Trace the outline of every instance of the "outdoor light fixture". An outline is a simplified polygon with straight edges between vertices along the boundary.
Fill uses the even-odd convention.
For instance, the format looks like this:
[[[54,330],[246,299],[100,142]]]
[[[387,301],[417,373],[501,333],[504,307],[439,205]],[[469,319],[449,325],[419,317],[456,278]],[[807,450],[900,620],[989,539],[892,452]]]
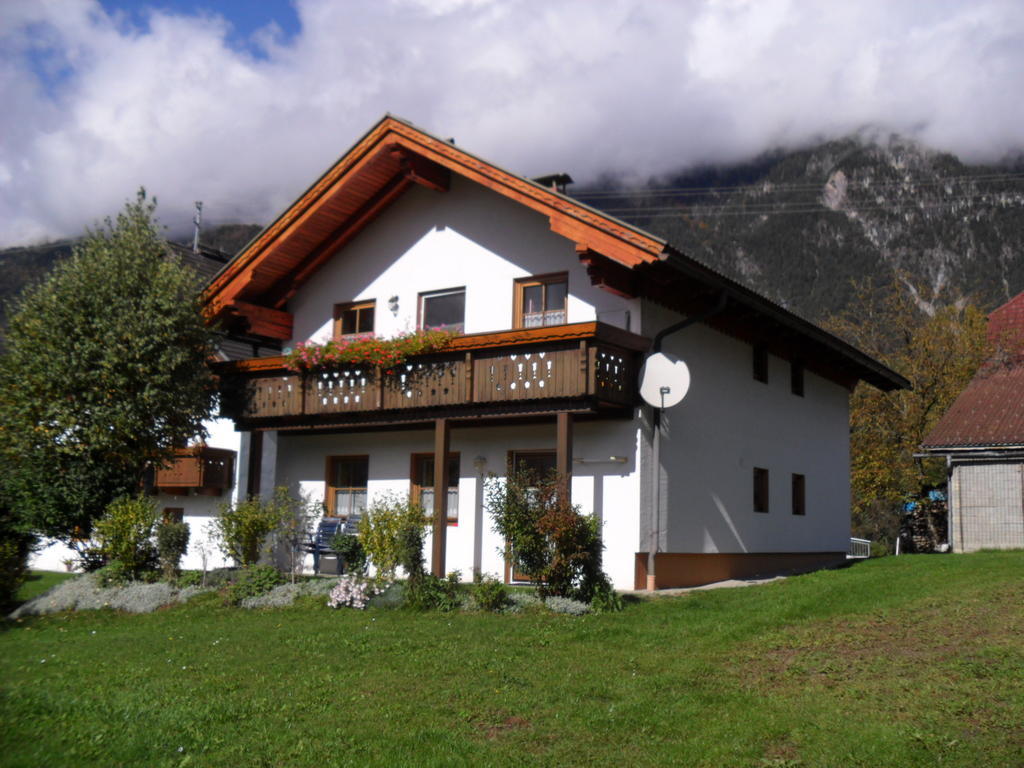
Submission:
[[[396,295],[392,295],[388,300],[388,306],[390,310],[393,314],[397,316],[399,309],[399,297]]]

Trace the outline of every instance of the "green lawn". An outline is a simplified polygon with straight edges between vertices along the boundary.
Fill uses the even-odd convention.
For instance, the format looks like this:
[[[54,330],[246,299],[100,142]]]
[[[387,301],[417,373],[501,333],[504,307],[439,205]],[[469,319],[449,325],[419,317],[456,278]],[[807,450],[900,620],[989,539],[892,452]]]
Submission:
[[[0,762],[7,766],[107,766],[546,765],[855,766],[1019,766],[1024,764],[1024,552],[888,558],[757,587],[699,593],[632,604],[621,614],[575,618],[558,615],[411,614],[403,611],[333,611],[316,605],[252,612],[226,608],[211,594],[187,605],[139,617],[98,612],[22,621],[0,633]]]
[[[66,572],[40,571],[31,571],[18,593],[18,603],[25,602],[45,592],[65,580],[73,577],[77,574]]]

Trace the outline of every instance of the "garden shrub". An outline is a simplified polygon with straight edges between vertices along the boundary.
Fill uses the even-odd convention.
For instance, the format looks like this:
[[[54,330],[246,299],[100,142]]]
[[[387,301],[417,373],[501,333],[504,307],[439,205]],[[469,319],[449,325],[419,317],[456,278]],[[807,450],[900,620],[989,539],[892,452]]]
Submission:
[[[612,587],[611,584],[606,581],[595,590],[590,603],[591,609],[596,613],[603,613],[618,612],[622,610],[624,606],[622,598]]]
[[[134,613],[148,613],[166,605],[186,602],[197,594],[210,591],[196,587],[177,589],[164,582],[150,584],[133,581],[125,586],[102,587],[100,573],[90,573],[63,582],[46,593],[37,597],[21,606],[12,614],[13,618],[29,615],[41,615],[70,610],[97,610],[106,608]]]
[[[341,575],[331,591],[326,605],[333,608],[349,607],[359,609],[365,609],[371,597],[381,590],[374,583],[355,573]]]
[[[268,537],[294,515],[296,504],[301,503],[290,496],[286,488],[278,487],[270,499],[252,498],[222,505],[212,525],[212,534],[224,554],[243,566],[255,565],[264,551]]]
[[[203,585],[203,572],[198,570],[187,570],[179,573],[175,580],[176,587],[183,588]]]
[[[438,610],[447,612],[459,609],[463,603],[459,582],[460,576],[459,571],[451,572],[445,579],[429,574],[421,573],[416,579],[410,578],[406,583],[405,606],[414,610]]]
[[[157,525],[156,534],[157,547],[159,559],[164,578],[168,580],[174,579],[178,575],[181,558],[187,553],[190,534],[189,524],[182,522],[173,522],[164,520]]]
[[[509,593],[509,603],[508,612],[515,613],[534,611],[542,609],[544,604],[535,593],[516,590]]]
[[[422,548],[425,531],[428,521],[419,505],[411,502],[408,496],[390,495],[375,500],[363,515],[359,525],[359,541],[376,570],[377,579],[389,581],[393,579],[398,567],[402,567],[410,579],[423,572]]]
[[[269,592],[275,587],[284,583],[284,577],[277,569],[271,566],[257,566],[248,567],[237,571],[235,580],[228,591],[228,600],[234,604],[240,604],[244,599],[263,595]]]
[[[583,515],[578,508],[566,500],[565,479],[552,474],[542,478],[522,469],[516,469],[503,481],[495,479],[488,483],[486,506],[494,521],[494,530],[507,541],[515,568],[538,581],[538,593],[544,598],[551,596],[570,597],[587,603],[609,582],[602,569],[602,545],[598,521],[594,518]]]
[[[18,592],[28,573],[28,561],[35,539],[31,534],[18,529],[12,513],[4,507],[0,512],[0,611],[6,611],[16,600]]]
[[[554,596],[547,598],[543,603],[551,612],[576,616],[588,614],[591,612],[591,607],[586,603],[569,598]]]
[[[509,592],[506,586],[495,577],[488,574],[475,579],[472,589],[472,596],[477,607],[481,610],[493,612],[500,612],[510,605]]]
[[[152,571],[156,569],[157,555],[152,540],[154,527],[158,516],[156,506],[153,500],[141,495],[136,497],[121,497],[110,504],[103,516],[94,525],[93,534],[97,547],[107,562],[118,561],[121,568],[130,580],[140,578],[145,571]]]
[[[341,533],[334,536],[331,541],[331,549],[337,553],[343,564],[345,572],[360,574],[365,573],[367,564],[367,554],[358,536],[350,534]]]

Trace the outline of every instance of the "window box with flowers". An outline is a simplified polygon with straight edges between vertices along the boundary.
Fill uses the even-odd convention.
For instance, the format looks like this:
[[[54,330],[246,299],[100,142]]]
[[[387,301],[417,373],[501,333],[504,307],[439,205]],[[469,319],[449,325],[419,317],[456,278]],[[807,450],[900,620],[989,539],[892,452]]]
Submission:
[[[443,351],[457,334],[449,331],[434,329],[424,329],[401,334],[389,339],[379,338],[371,334],[348,336],[322,343],[310,342],[300,343],[285,356],[285,365],[289,370],[300,373],[334,370],[351,366],[368,366],[379,368],[387,375],[393,374],[409,357]]]

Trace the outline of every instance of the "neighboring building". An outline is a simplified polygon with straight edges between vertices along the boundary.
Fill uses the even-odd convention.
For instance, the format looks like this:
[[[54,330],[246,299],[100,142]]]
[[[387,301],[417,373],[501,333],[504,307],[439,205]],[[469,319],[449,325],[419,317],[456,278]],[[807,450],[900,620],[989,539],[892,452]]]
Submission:
[[[949,469],[948,506],[949,512],[948,529],[951,547],[954,552],[969,552],[984,549],[1024,548],[1024,356],[1021,352],[1024,339],[1024,296],[1023,292],[989,315],[988,339],[996,350],[994,357],[985,364],[924,440],[922,447],[925,452],[947,458]]]

